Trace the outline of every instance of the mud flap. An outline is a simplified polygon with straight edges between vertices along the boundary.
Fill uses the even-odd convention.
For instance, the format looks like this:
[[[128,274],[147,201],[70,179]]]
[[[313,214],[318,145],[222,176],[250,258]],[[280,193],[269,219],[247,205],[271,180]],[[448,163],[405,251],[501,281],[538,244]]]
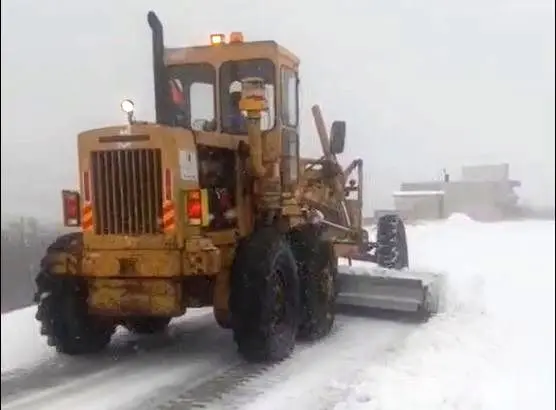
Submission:
[[[427,318],[439,312],[442,304],[444,289],[444,276],[439,273],[405,270],[396,270],[377,267],[362,267],[341,265],[337,268],[339,272],[338,281],[339,293],[337,299],[338,306],[359,307],[392,311],[411,312],[420,313]]]

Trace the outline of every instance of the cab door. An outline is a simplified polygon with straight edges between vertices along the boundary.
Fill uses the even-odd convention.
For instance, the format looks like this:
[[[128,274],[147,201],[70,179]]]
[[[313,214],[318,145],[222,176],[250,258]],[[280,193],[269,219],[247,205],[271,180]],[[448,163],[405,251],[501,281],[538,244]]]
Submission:
[[[298,181],[299,163],[299,80],[297,71],[287,66],[280,66],[280,121],[282,128],[282,159],[281,174],[282,184],[284,191],[290,190]]]

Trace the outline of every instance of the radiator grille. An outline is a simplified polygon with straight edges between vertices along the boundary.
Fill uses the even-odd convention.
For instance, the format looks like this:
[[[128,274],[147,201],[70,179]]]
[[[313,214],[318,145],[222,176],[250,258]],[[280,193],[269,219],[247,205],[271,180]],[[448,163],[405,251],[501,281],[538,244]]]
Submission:
[[[160,221],[162,217],[162,184],[161,153],[160,149],[128,149],[122,150],[96,151],[91,153],[91,177],[92,181],[95,229],[97,235],[113,234],[118,235],[133,235],[161,233]]]

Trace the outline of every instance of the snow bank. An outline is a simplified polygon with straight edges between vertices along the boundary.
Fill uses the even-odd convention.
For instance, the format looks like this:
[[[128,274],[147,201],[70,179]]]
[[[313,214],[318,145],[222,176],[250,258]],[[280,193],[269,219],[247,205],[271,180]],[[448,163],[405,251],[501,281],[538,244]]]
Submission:
[[[475,223],[468,215],[460,213],[452,213],[446,220],[447,224],[453,227],[458,225],[469,226],[469,224]]]
[[[40,326],[34,317],[36,313],[36,305],[3,314],[1,318],[1,370],[2,374],[20,367],[24,367],[55,355],[55,351],[47,346],[44,339],[40,337]]]
[[[454,215],[444,223],[407,229],[413,264],[449,272],[447,311],[431,321],[371,366],[360,373],[355,384],[347,391],[347,400],[334,410],[474,409],[553,409],[555,405],[554,394],[555,299],[554,288],[555,253],[554,222],[536,221],[489,224],[476,223],[460,215]]]
[[[419,270],[448,272],[448,290],[446,311],[384,350],[384,355],[375,357],[352,378],[352,372],[337,390],[342,404],[336,405],[335,410],[438,410],[448,409],[481,410],[554,409],[555,361],[555,291],[555,233],[554,222],[532,221],[494,223],[479,223],[457,213],[445,221],[413,226],[407,228],[411,266]],[[56,354],[39,334],[39,324],[34,320],[35,306],[2,315],[2,373],[18,368],[32,366]],[[194,309],[180,321],[195,315],[210,315],[210,309]],[[341,372],[326,373],[331,378],[343,379]]]

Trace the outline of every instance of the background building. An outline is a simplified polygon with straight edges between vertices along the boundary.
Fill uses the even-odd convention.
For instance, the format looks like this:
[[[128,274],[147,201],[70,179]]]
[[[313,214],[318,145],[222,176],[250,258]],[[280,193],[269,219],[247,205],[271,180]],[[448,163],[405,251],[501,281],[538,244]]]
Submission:
[[[396,211],[406,219],[437,219],[446,217],[453,213],[463,213],[477,220],[499,220],[520,215],[518,203],[520,197],[513,191],[522,184],[509,178],[509,164],[466,166],[462,167],[460,180],[453,180],[447,173],[442,180],[436,181],[410,182],[402,183],[399,191],[393,194]]]

